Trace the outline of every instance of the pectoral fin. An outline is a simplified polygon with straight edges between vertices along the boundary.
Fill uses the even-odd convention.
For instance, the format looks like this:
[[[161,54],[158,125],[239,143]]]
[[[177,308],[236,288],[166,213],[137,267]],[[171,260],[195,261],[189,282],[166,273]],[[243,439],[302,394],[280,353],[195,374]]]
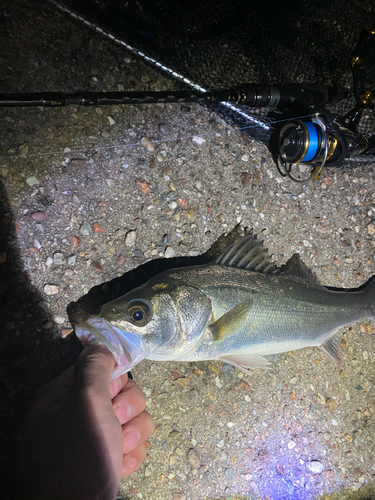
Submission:
[[[222,341],[226,338],[239,330],[244,324],[247,320],[248,314],[253,301],[250,299],[238,304],[218,319],[217,321],[210,325],[210,328],[212,335],[214,341]]]

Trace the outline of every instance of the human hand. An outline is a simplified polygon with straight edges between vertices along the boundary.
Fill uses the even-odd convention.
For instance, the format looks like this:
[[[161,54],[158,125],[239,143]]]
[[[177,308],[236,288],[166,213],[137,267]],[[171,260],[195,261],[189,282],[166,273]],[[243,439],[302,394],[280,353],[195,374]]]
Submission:
[[[109,383],[110,374],[115,364],[114,358],[104,346],[91,346],[84,349],[75,365],[38,391],[34,402],[29,411],[21,437],[21,447],[20,460],[22,486],[27,494],[24,498],[43,500],[114,500],[122,476],[127,476],[139,467],[146,455],[146,449],[143,443],[154,431],[154,424],[152,418],[145,410],[145,397],[135,382],[129,379],[126,374]]]

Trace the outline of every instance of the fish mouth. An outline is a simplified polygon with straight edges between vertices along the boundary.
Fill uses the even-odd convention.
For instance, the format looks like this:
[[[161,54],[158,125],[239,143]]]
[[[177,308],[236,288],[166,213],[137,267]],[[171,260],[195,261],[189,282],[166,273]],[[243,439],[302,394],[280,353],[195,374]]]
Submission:
[[[81,341],[84,346],[103,344],[110,350],[116,362],[116,366],[112,372],[110,378],[112,381],[127,372],[146,357],[146,353],[143,341],[139,335],[129,332],[120,330],[102,318],[97,317],[93,317],[76,325],[75,330],[76,335]]]

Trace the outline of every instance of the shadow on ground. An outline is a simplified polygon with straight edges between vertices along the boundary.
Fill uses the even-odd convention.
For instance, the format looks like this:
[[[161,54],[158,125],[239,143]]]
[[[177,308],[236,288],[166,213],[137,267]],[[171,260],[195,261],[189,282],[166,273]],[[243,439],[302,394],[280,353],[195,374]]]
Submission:
[[[49,314],[43,307],[44,301],[32,283],[25,269],[17,239],[17,222],[11,210],[4,184],[0,180],[0,268],[1,272],[0,291],[0,321],[1,329],[0,372],[0,455],[1,468],[0,472],[1,498],[5,499],[12,498],[11,492],[15,484],[15,472],[17,468],[17,447],[22,424],[35,391],[75,362],[82,348],[80,343],[74,334],[62,339]],[[152,260],[116,279],[92,288],[88,293],[77,301],[69,304],[68,313],[73,325],[94,312],[105,303],[140,285],[164,270],[182,266],[202,264],[209,262],[221,252],[237,235],[237,228],[228,235],[221,238],[203,255],[194,257]]]

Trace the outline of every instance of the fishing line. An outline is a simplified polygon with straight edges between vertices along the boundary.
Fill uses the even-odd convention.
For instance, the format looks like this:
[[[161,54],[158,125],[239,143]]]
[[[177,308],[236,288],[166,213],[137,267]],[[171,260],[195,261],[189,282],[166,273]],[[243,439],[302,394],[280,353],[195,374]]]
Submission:
[[[27,159],[35,157],[61,154],[66,156],[76,153],[82,153],[90,151],[102,151],[119,148],[124,149],[130,149],[139,146],[145,147],[139,141],[135,143],[125,144],[117,144],[110,146],[75,149],[65,151],[69,146],[61,150],[34,153],[30,154],[22,154],[6,156],[0,156],[0,159],[18,159],[20,158]],[[182,141],[186,142],[188,139],[192,139],[196,137],[208,137],[227,132],[240,133],[249,129],[256,128],[258,125],[250,125],[242,127],[236,127],[231,129],[227,127],[222,131],[211,132],[207,133],[195,134],[178,137],[175,136],[164,139],[153,140],[151,141],[153,145],[161,145],[161,144],[173,141]],[[290,118],[286,119],[278,120],[268,122],[274,124],[290,120]],[[297,119],[308,118],[313,115],[304,115],[294,118]]]

